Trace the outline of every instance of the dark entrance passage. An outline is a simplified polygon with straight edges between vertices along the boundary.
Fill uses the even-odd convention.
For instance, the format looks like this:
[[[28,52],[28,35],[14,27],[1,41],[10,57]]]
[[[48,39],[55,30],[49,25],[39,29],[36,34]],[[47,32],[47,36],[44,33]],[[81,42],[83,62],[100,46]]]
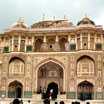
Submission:
[[[22,92],[22,90],[20,86],[19,85],[16,89],[16,98],[21,98]]]
[[[81,82],[78,86],[78,99],[83,100],[91,100],[93,96],[93,84],[87,81],[85,81]]]
[[[21,98],[22,96],[22,89],[23,87],[21,83],[17,81],[14,81],[9,84],[8,93],[8,97],[11,98]]]
[[[58,85],[55,83],[53,82],[49,84],[47,88],[46,95],[47,99],[48,98],[51,96],[52,99],[56,99],[57,98],[58,90]]]

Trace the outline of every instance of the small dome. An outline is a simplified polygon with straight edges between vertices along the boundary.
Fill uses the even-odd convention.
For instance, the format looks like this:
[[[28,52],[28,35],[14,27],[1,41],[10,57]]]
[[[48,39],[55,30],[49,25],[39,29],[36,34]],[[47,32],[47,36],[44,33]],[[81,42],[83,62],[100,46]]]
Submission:
[[[95,25],[95,23],[86,16],[87,17],[85,17],[80,21],[76,24],[79,26],[80,25],[87,25],[87,24],[91,25]]]
[[[19,18],[19,19],[16,23],[12,24],[12,26],[10,27],[15,28],[21,28],[25,29],[28,28],[28,25],[24,23],[24,19],[23,18]]]

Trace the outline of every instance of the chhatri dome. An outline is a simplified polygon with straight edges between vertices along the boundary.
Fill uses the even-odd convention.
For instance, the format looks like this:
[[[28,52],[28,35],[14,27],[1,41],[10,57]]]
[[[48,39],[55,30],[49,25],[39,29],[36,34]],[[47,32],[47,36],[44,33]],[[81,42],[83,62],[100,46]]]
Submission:
[[[24,22],[24,18],[22,17],[20,18],[19,18],[17,22],[14,23],[10,26],[13,28],[18,28],[21,29],[19,28],[24,29],[28,28],[28,25]]]
[[[93,21],[88,17],[86,16],[76,24],[79,26],[80,25],[95,25],[94,21]]]

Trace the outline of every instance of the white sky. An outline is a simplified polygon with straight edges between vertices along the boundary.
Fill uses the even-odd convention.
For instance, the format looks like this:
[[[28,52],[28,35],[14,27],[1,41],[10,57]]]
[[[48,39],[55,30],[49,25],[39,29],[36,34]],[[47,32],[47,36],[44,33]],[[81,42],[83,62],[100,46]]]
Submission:
[[[51,19],[55,16],[58,19],[63,19],[64,15],[66,15],[70,21],[71,21],[75,24],[85,16],[86,13],[88,17],[89,17],[98,25],[103,25],[104,27],[104,0],[0,0],[0,31],[4,30],[6,28],[18,20],[19,17],[23,17],[25,18],[25,22],[29,25],[31,25],[36,22],[43,19],[42,18],[43,14],[45,14],[45,19]]]

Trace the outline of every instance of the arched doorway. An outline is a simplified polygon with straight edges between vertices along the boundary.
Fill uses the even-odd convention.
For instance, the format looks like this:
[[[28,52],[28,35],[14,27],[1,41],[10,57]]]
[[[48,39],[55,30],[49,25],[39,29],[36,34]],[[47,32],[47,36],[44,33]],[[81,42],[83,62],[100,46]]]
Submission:
[[[52,99],[53,99],[57,98],[58,90],[58,85],[56,83],[52,82],[48,85],[46,93],[48,99],[51,95]]]
[[[79,83],[78,88],[78,99],[83,100],[92,100],[93,96],[93,86],[94,88],[93,84],[87,81],[82,81],[84,82]]]
[[[22,96],[23,87],[21,83],[17,81],[14,81],[10,83],[8,89],[8,97],[11,98],[21,98]]]
[[[40,93],[42,89],[43,91],[43,89],[47,90],[49,83],[53,82],[56,83],[57,83],[59,91],[62,92],[63,92],[63,68],[58,64],[52,61],[50,61],[40,66],[38,72],[37,87],[37,92]],[[54,84],[53,84],[51,85],[56,85]]]

